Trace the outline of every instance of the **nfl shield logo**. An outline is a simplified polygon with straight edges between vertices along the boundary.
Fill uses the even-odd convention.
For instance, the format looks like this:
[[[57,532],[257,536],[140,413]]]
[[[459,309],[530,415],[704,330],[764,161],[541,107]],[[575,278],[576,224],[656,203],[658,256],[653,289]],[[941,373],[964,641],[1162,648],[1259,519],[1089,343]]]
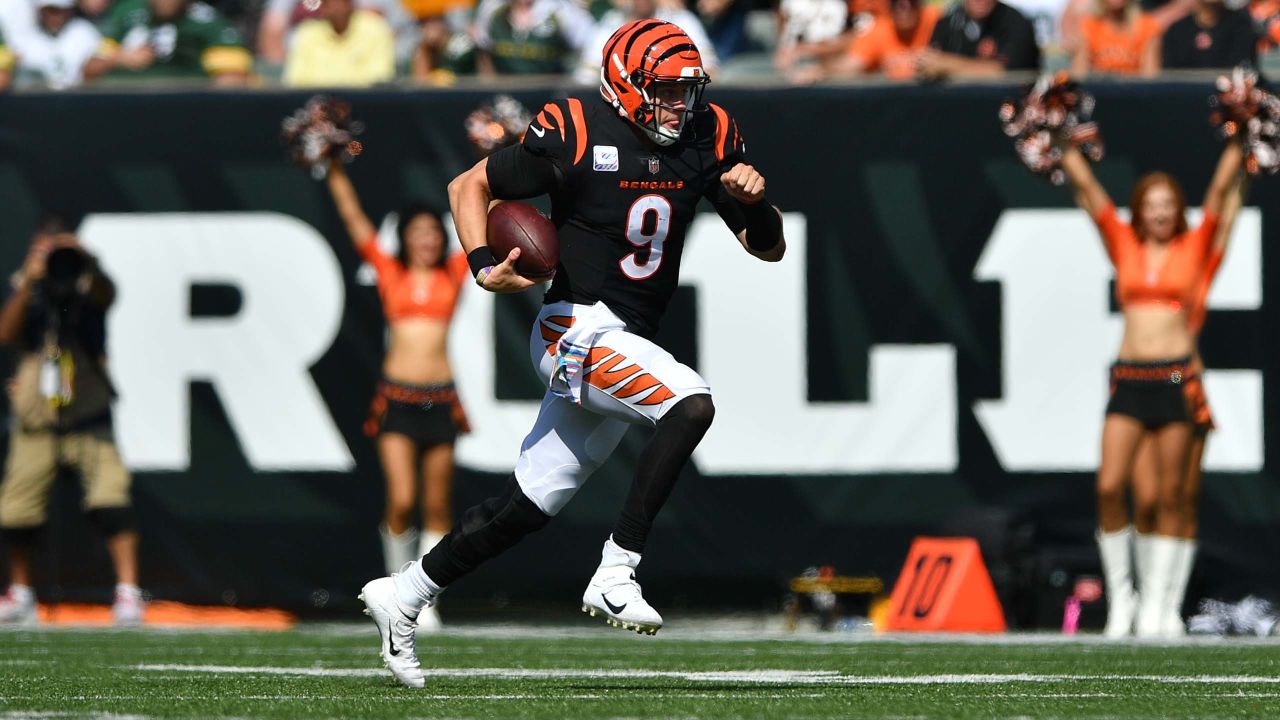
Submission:
[[[660,170],[660,165],[659,160],[656,156],[648,158],[648,169],[651,174],[657,174]]]

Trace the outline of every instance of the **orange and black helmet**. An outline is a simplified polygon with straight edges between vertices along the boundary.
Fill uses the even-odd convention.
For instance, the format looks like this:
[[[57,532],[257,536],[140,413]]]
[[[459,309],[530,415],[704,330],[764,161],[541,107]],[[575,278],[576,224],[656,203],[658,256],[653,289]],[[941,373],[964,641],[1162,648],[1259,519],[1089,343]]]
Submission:
[[[635,123],[655,142],[661,145],[670,145],[678,140],[692,113],[703,109],[702,94],[709,80],[698,49],[686,33],[675,24],[653,19],[632,21],[618,29],[604,45],[601,72],[601,95],[617,109],[621,116]],[[658,103],[652,92],[654,83],[678,83],[685,88],[684,108],[667,107],[681,113],[681,124],[676,130],[658,124],[656,109]]]

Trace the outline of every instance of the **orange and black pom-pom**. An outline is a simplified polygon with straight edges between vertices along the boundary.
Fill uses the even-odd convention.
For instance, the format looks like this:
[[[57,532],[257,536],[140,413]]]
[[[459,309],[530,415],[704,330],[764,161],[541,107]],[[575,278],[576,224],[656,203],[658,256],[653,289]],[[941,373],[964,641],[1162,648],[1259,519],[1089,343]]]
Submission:
[[[1023,96],[1003,102],[998,112],[1005,134],[1014,140],[1015,150],[1023,164],[1035,173],[1047,177],[1053,184],[1062,184],[1066,178],[1061,166],[1063,142],[1075,145],[1087,159],[1095,162],[1102,159],[1104,152],[1099,126],[1091,118],[1095,103],[1092,95],[1086,92],[1065,73],[1060,72],[1054,75],[1045,75],[1028,87]]]
[[[1242,66],[1234,69],[1230,75],[1220,76],[1216,82],[1216,93],[1210,97],[1210,123],[1223,140],[1238,140],[1243,147],[1245,171],[1251,175],[1280,173],[1280,99],[1259,85],[1259,75],[1250,68]]]
[[[354,138],[363,132],[363,124],[351,120],[351,109],[349,104],[329,96],[321,95],[314,97],[282,122],[282,139],[287,146],[291,161],[309,170],[315,179],[322,179],[327,175],[330,163],[335,160],[349,162],[363,151],[363,145]]]
[[[465,122],[468,138],[479,154],[485,156],[503,147],[521,142],[525,131],[532,120],[532,115],[522,103],[507,95],[499,95],[479,107],[470,114]]]

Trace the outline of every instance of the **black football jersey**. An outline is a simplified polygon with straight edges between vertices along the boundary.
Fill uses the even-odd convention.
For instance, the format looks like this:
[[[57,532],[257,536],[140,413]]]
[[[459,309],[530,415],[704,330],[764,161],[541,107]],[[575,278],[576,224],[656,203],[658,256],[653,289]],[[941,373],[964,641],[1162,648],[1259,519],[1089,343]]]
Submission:
[[[715,104],[692,116],[679,142],[664,147],[656,144],[602,99],[570,99],[549,103],[536,115],[523,140],[525,150],[554,162],[558,183],[551,193],[553,222],[559,230],[560,258],[555,276],[544,302],[565,301],[589,305],[602,300],[637,335],[652,337],[677,286],[685,236],[701,198],[709,198],[735,234],[742,229],[741,216],[718,179],[725,171],[746,160],[743,140],[732,118]]]

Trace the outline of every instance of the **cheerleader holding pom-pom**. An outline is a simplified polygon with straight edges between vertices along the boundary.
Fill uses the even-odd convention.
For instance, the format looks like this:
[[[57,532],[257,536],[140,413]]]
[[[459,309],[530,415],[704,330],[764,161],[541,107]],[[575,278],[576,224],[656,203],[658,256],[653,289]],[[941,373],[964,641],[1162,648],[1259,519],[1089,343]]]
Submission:
[[[1220,262],[1245,192],[1247,156],[1257,159],[1253,167],[1266,168],[1265,151],[1244,153],[1238,131],[1230,133],[1202,204],[1203,220],[1194,230],[1187,226],[1182,188],[1173,177],[1160,171],[1147,174],[1134,185],[1130,201],[1132,220],[1122,221],[1111,198],[1093,174],[1090,163],[1103,157],[1099,129],[1090,119],[1094,100],[1064,76],[1041,78],[1021,100],[1002,105],[1000,117],[1023,163],[1056,183],[1069,182],[1077,204],[1094,220],[1116,272],[1117,299],[1124,317],[1124,333],[1116,362],[1112,366],[1096,488],[1099,520],[1097,535],[1108,599],[1107,637],[1174,637],[1184,633],[1181,606],[1195,551],[1195,507],[1206,428],[1211,426],[1201,380],[1203,370],[1196,347],[1209,285]],[[1223,115],[1238,128],[1255,127],[1248,110],[1253,90],[1241,88],[1239,73],[1221,89]],[[1132,479],[1135,510],[1131,516],[1125,497]]]
[[[348,104],[320,95],[283,122],[283,136],[294,162],[309,170],[316,179],[325,179],[339,215],[359,255],[376,270],[378,291],[387,323],[387,348],[365,432],[374,437],[386,482],[386,508],[381,533],[385,566],[389,575],[428,552],[452,527],[451,495],[454,469],[454,444],[458,435],[468,430],[447,353],[449,326],[463,287],[472,277],[462,252],[449,253],[447,237],[439,214],[426,204],[409,203],[399,211],[396,231],[400,250],[393,256],[380,249],[377,229],[365,212],[345,166],[364,150],[356,138],[364,129],[351,118]],[[434,607],[425,609],[418,619],[420,629],[434,630],[441,623]],[[414,518],[420,495],[421,516]]]

